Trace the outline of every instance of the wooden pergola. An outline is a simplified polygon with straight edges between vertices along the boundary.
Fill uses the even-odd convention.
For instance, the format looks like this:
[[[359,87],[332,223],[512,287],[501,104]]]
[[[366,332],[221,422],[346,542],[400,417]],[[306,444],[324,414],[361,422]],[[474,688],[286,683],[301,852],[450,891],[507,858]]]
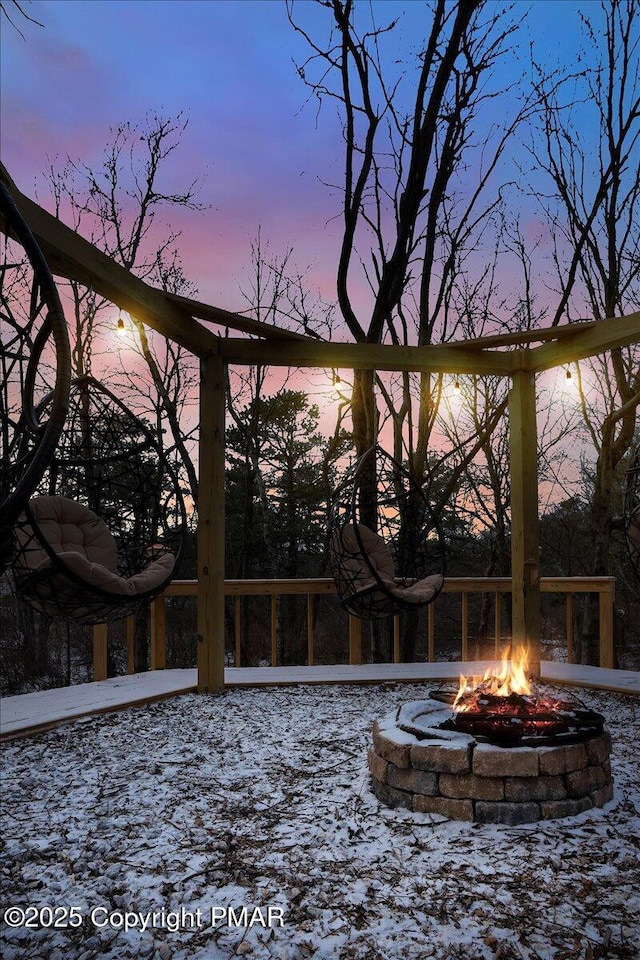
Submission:
[[[224,555],[225,533],[225,366],[258,364],[304,368],[362,369],[499,376],[510,378],[509,414],[510,430],[512,608],[513,640],[530,644],[533,671],[539,673],[540,649],[540,591],[536,403],[535,374],[640,341],[640,312],[621,317],[431,346],[402,346],[321,341],[256,321],[208,304],[166,293],[145,284],[19,191],[1,164],[0,173],[21,213],[31,229],[55,275],[80,282],[200,358],[200,424],[208,424],[199,437],[199,492],[197,628],[198,640],[198,690],[216,692],[224,687],[225,624]],[[210,322],[252,337],[220,337],[198,321]]]

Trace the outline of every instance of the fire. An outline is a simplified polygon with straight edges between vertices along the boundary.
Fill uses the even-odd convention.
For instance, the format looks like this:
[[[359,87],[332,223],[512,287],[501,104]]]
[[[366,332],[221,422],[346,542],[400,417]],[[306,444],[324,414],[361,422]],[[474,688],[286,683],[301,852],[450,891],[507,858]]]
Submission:
[[[453,704],[453,710],[457,712],[467,711],[475,708],[479,697],[483,695],[489,695],[497,697],[508,697],[514,694],[529,696],[532,692],[531,684],[528,678],[529,660],[529,651],[527,647],[518,646],[511,653],[511,657],[507,654],[503,655],[501,666],[498,672],[487,670],[482,677],[473,677],[469,678],[461,675],[459,688]]]

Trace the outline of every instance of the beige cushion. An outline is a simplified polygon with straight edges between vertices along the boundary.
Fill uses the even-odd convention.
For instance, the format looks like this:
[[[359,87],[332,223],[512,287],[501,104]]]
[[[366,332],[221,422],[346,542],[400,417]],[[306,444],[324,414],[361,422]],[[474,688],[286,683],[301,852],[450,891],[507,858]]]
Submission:
[[[128,579],[117,574],[117,549],[115,541],[102,520],[86,507],[63,497],[35,497],[30,503],[33,514],[43,535],[69,571],[89,585],[119,596],[134,596],[154,589],[170,576],[175,566],[175,556],[168,552],[155,559],[141,571]],[[51,560],[39,544],[36,549],[29,549],[26,553],[26,559],[29,569],[35,572],[50,566]]]
[[[428,603],[441,588],[445,578],[440,574],[436,574],[423,579],[409,586],[395,585],[390,588],[390,592],[403,601],[410,603],[421,604]]]
[[[98,516],[86,507],[72,500],[58,496],[38,496],[31,499],[29,505],[35,520],[44,538],[55,553],[73,553],[83,557],[92,563],[97,563],[113,573],[117,574],[117,547],[113,537],[104,523]],[[44,561],[49,562],[46,551],[33,540],[29,545],[27,562],[31,569],[39,568]],[[18,531],[18,540],[26,541],[26,532]]]
[[[384,587],[394,596],[407,603],[418,604],[428,603],[442,587],[444,577],[440,574],[432,575],[407,586],[396,582],[393,559],[387,545],[379,535],[362,524],[349,524],[334,534],[334,549],[339,550],[342,543],[342,566],[348,570],[352,595],[355,596],[379,586],[360,550],[356,533],[356,526],[364,550]]]
[[[349,570],[349,574],[356,580],[359,589],[375,584],[370,568],[361,551],[357,537],[359,535],[364,551],[381,580],[394,582],[395,574],[393,559],[387,546],[382,538],[363,524],[347,524],[341,531],[334,534],[334,547],[342,554],[344,566]]]

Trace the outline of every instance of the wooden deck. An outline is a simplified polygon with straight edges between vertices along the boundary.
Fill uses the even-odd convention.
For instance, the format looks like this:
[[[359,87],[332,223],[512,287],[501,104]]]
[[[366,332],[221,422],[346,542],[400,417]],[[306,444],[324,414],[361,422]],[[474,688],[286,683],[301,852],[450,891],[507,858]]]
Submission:
[[[38,733],[79,718],[141,705],[197,690],[197,673],[196,669],[154,671],[4,698],[0,702],[0,738],[7,739]],[[423,682],[455,679],[462,673],[469,675],[481,675],[490,664],[489,660],[471,662],[433,663],[302,666],[293,667],[225,668],[225,683],[230,688],[317,684]],[[640,696],[640,672],[616,670],[543,661],[541,668],[543,680]]]

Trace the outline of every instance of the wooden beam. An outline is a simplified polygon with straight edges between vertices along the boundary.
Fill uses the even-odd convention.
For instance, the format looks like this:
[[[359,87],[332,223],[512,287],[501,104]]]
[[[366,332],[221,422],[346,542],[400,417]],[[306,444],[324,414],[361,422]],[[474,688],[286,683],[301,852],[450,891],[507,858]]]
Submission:
[[[519,371],[514,374],[509,401],[510,431],[512,597],[513,643],[527,645],[531,653],[530,664],[533,675],[540,676],[540,631],[541,627],[540,594],[537,439],[535,381],[534,373]]]
[[[185,309],[176,305],[161,291],[149,286],[52,215],[21,193],[10,183],[9,188],[16,206],[33,233],[53,274],[80,282],[117,305],[160,333],[197,354],[216,350],[217,337],[195,321]]]
[[[225,583],[224,579],[225,549],[225,413],[224,364],[219,355],[201,359],[200,398],[199,480],[198,515],[198,585],[197,592],[198,692],[218,692],[224,688],[225,632]]]
[[[213,323],[252,335],[278,340],[293,340],[317,342],[316,339],[247,317],[195,300],[171,293],[164,294],[168,300],[198,319]]]
[[[593,356],[615,348],[640,343],[640,311],[623,317],[603,319],[595,322],[585,329],[583,324],[576,325],[576,332],[571,336],[564,336],[561,341],[541,345],[530,350],[529,355],[529,369],[538,372]]]
[[[526,330],[512,333],[487,335],[470,340],[460,341],[449,341],[448,345],[454,348],[467,348],[471,346],[480,349],[514,345],[521,345],[538,342],[561,339],[568,335],[573,335],[579,330],[585,330],[593,326],[596,321],[586,321],[573,324]]]
[[[260,363],[277,366],[347,369],[405,370],[454,374],[507,375],[527,363],[522,357],[525,351],[497,352],[474,350],[471,343],[467,351],[446,345],[423,346],[399,346],[383,344],[331,342],[310,340],[279,342],[250,340],[235,338],[221,338],[219,348],[220,353],[228,364],[251,364]]]

